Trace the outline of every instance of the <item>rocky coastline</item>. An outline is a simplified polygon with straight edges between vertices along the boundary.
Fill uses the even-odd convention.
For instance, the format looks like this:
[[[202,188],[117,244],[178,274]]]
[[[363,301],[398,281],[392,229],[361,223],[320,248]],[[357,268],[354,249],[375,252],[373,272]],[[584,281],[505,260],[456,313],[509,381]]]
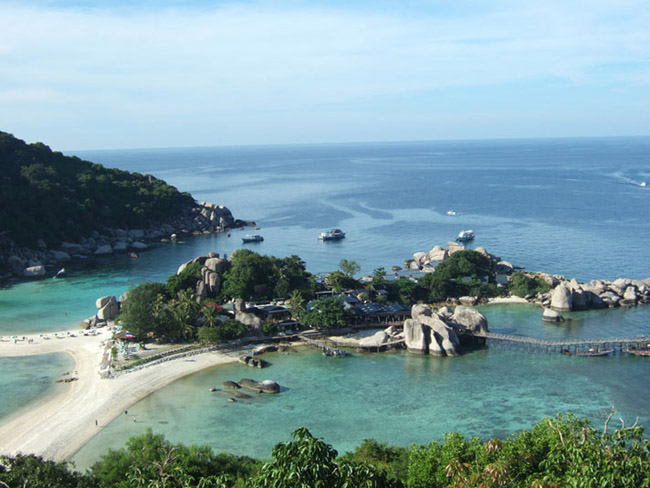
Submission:
[[[548,286],[550,291],[522,297],[526,302],[537,305],[544,310],[542,317],[544,321],[559,322],[565,320],[561,313],[585,310],[633,306],[650,303],[650,277],[642,280],[623,278],[619,278],[613,281],[601,280],[593,280],[587,283],[582,283],[573,278],[569,279],[561,275],[555,275],[542,272],[527,272],[524,267],[514,265],[488,252],[482,247],[473,249],[490,259],[498,284],[505,288],[515,272],[520,272],[531,278],[541,278]],[[436,264],[445,260],[454,253],[465,249],[464,245],[450,241],[448,249],[438,245],[428,252],[415,252],[413,257],[404,261],[405,268],[426,273],[434,270]],[[481,303],[490,303],[488,299],[477,297],[461,297],[447,301],[452,304],[473,305]]]
[[[37,248],[18,247],[8,236],[0,235],[0,269],[6,268],[6,273],[0,276],[0,281],[11,279],[31,279],[53,276],[67,265],[92,262],[96,258],[122,253],[130,253],[134,258],[139,253],[147,249],[151,243],[172,241],[183,236],[207,234],[215,232],[225,232],[231,229],[256,224],[234,218],[230,210],[224,206],[206,202],[200,202],[185,210],[172,221],[152,223],[147,229],[117,229],[100,226],[89,236],[83,237],[77,242],[62,242],[58,247],[48,247],[43,240],[39,240]]]

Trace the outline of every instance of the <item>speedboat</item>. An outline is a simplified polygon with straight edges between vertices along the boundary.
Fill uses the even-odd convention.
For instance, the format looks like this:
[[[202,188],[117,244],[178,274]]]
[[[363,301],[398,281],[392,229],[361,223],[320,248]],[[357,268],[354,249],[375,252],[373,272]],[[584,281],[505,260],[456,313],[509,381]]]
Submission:
[[[346,234],[342,230],[338,229],[332,229],[332,230],[325,232],[321,233],[319,237],[319,239],[324,241],[335,240],[339,240],[345,238]]]
[[[452,210],[448,210],[450,211],[447,211],[447,215],[450,216],[454,216],[456,215],[456,211]]]
[[[473,240],[475,236],[473,230],[465,230],[461,231],[456,239],[456,241],[461,242],[466,242],[471,241]]]
[[[259,235],[247,235],[243,237],[242,238],[243,243],[249,243],[260,242],[264,241],[264,240],[263,236]]]

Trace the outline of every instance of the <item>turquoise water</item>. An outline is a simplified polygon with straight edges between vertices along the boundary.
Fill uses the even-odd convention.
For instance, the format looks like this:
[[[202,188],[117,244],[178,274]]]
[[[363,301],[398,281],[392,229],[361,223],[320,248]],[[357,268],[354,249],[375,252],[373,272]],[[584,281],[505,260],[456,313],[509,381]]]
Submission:
[[[406,446],[412,443],[426,443],[454,430],[486,438],[509,435],[516,430],[530,428],[536,420],[567,411],[592,418],[597,425],[602,426],[602,416],[615,404],[618,415],[633,421],[638,412],[645,412],[640,421],[648,423],[647,399],[638,399],[638,389],[648,384],[640,378],[648,367],[640,358],[585,358],[477,350],[456,358],[435,358],[407,354],[355,355],[343,358],[328,358],[312,350],[302,349],[287,355],[277,353],[266,356],[273,366],[264,370],[255,370],[239,364],[222,366],[176,382],[130,408],[128,416],[120,416],[79,452],[74,459],[79,467],[87,466],[108,447],[122,447],[124,439],[150,428],[176,442],[208,444],[215,450],[268,458],[275,443],[289,439],[290,433],[299,426],[307,426],[313,434],[324,438],[340,451],[351,450],[364,439],[371,438]],[[227,402],[228,392],[209,392],[210,387],[220,387],[223,380],[238,380],[244,377],[275,380],[284,388],[278,396],[258,396],[249,401]]]
[[[399,265],[414,253],[453,240],[460,230],[473,228],[477,236],[474,243],[518,265],[581,279],[650,278],[650,261],[646,258],[650,232],[650,188],[640,184],[650,178],[650,137],[637,138],[482,141],[94,151],[76,154],[108,166],[154,174],[201,199],[227,205],[238,218],[256,220],[265,241],[248,247],[275,256],[300,255],[312,273],[330,272],[342,258],[358,260],[365,274],[380,266]],[[232,365],[190,377],[164,389],[129,410],[136,413],[138,422],[122,418],[110,425],[78,455],[87,461],[108,446],[121,446],[129,435],[149,425],[178,441],[210,443],[217,449],[265,457],[274,443],[287,438],[294,427],[305,425],[343,451],[370,437],[398,443],[425,442],[450,429],[484,436],[499,435],[529,426],[541,417],[568,410],[597,419],[614,403],[622,416],[650,421],[650,383],[646,358],[579,358],[534,356],[498,349],[477,351],[454,359],[425,358],[402,354],[330,360],[308,352],[273,357],[273,366],[260,374],[278,381],[288,389],[279,396],[248,403],[229,404],[221,394],[208,394],[208,388],[223,381],[261,373]],[[228,254],[243,246],[240,237],[247,231],[233,231],[230,236],[203,236],[175,244],[157,245],[136,259],[121,256],[99,261],[95,267],[70,267],[68,278],[14,284],[0,291],[0,335],[62,330],[95,313],[94,299],[107,294],[118,295],[132,285],[167,278],[182,262],[210,251]],[[501,306],[484,308],[491,330],[540,337],[600,337],[650,334],[649,307],[566,314],[571,321],[559,326],[542,323],[540,310],[533,307]],[[337,226],[347,232],[347,239],[326,244],[317,240],[319,232]],[[0,411],[12,412],[22,402],[19,391],[0,397]],[[11,366],[0,372],[5,380],[12,381],[19,371]],[[445,215],[453,208],[455,217]]]
[[[36,356],[13,357],[9,358],[0,357],[0,389],[1,393],[0,410],[0,418],[28,407],[33,402],[41,401],[46,396],[54,394],[61,388],[65,389],[66,385],[54,383],[61,378],[64,372],[70,372],[74,367],[74,361],[70,355],[61,353]]]

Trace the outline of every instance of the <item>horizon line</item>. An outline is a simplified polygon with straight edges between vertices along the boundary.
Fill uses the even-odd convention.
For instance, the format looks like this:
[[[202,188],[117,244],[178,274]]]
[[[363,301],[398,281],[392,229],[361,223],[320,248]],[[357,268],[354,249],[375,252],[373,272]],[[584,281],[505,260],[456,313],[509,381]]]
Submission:
[[[535,136],[468,138],[423,139],[401,140],[384,140],[309,142],[230,144],[196,145],[162,146],[136,147],[102,148],[70,149],[55,150],[60,152],[70,154],[75,151],[81,152],[104,151],[128,151],[171,150],[194,149],[227,148],[246,148],[312,146],[334,146],[357,145],[404,144],[427,143],[470,142],[509,141],[548,140],[593,139],[614,139],[637,138],[649,138],[650,134],[620,135],[594,136]],[[46,144],[40,140],[33,143],[39,142]]]

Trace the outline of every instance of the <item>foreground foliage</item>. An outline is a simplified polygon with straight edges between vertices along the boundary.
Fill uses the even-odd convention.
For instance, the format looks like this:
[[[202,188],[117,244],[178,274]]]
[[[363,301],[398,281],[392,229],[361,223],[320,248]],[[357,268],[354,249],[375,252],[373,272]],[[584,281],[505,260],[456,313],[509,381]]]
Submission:
[[[46,461],[34,456],[0,457],[0,487],[111,488],[167,487],[188,488],[239,488],[386,487],[431,488],[510,487],[535,488],[586,487],[639,488],[650,487],[650,441],[643,437],[643,429],[635,425],[608,432],[612,411],[602,432],[593,428],[588,419],[579,419],[570,414],[538,422],[532,430],[520,432],[508,438],[483,441],[456,433],[447,434],[442,441],[434,441],[427,445],[402,448],[366,439],[356,450],[337,458],[337,451],[302,427],[293,433],[294,440],[280,443],[274,447],[271,460],[265,463],[246,457],[212,453],[211,448],[173,444],[149,431],[142,436],[131,438],[124,449],[108,451],[86,474],[72,472],[65,464]]]

